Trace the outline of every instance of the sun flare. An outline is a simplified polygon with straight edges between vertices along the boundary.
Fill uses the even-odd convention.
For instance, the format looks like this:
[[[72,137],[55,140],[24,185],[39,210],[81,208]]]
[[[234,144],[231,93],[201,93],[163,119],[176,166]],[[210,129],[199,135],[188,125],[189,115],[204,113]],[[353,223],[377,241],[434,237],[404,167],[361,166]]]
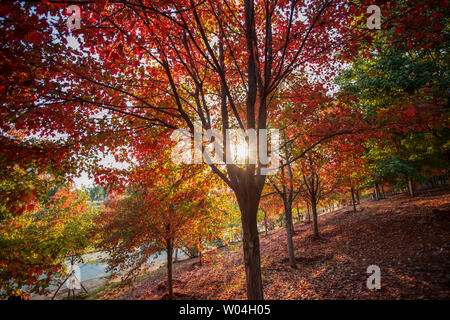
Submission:
[[[241,164],[244,163],[248,156],[248,148],[245,141],[238,141],[238,142],[231,144],[231,150],[232,154],[233,162],[237,164]]]

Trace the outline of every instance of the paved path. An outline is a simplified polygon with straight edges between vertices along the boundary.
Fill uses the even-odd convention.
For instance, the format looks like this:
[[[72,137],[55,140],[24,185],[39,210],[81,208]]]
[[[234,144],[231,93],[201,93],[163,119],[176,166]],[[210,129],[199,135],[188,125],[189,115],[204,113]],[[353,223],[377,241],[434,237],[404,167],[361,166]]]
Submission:
[[[107,264],[101,261],[107,258],[107,254],[102,252],[97,252],[95,253],[87,254],[83,256],[85,263],[79,264],[80,270],[81,281],[84,287],[89,291],[96,289],[104,285],[109,280],[110,272],[106,272]],[[148,261],[149,271],[156,270],[166,263],[167,256],[166,252],[163,252],[156,257],[156,255],[150,257]],[[44,296],[40,295],[33,295],[30,300],[46,300],[51,299],[58,287],[53,285],[49,287],[50,293]],[[64,284],[59,291],[55,299],[59,300],[67,296],[68,292],[66,284]],[[188,258],[187,255],[180,250],[178,253],[178,258],[180,261]],[[80,290],[76,290],[76,293],[85,291],[82,289]]]

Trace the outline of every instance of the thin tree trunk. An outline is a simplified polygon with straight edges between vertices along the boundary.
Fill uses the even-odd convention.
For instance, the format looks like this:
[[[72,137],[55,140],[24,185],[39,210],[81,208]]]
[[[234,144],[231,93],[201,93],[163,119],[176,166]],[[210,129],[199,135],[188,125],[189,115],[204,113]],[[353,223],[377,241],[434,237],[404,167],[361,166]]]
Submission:
[[[292,206],[290,209],[290,223],[293,236],[295,233],[295,229],[293,220],[292,211]]]
[[[285,201],[285,208],[286,226],[287,242],[289,261],[291,267],[296,268],[296,264],[294,251],[293,238],[293,232],[292,213],[291,206],[287,203]]]
[[[311,222],[310,207],[308,201],[307,203],[307,216],[308,218],[307,223],[310,223]]]
[[[178,249],[174,249],[175,253],[174,261],[177,262],[178,262]]]
[[[359,189],[356,189],[356,192],[357,204],[360,204],[360,202]]]
[[[317,212],[317,205],[315,200],[311,201],[312,212],[313,216],[314,230],[314,235],[316,238],[319,237],[318,225]]]
[[[380,200],[381,196],[380,198],[380,193],[378,184],[375,180],[374,184],[375,194],[375,200],[378,200],[376,201]]]
[[[263,291],[260,261],[260,248],[259,237],[257,227],[257,214],[259,198],[257,197],[245,197],[241,194],[238,195],[238,202],[241,212],[241,219],[243,234],[243,241],[244,261],[246,274],[247,290],[247,299],[252,300],[263,300]]]
[[[408,186],[409,192],[411,197],[415,197],[414,182],[412,178],[409,178],[408,181]]]
[[[199,264],[202,265],[202,252],[199,244],[199,250],[198,248],[199,254]]]
[[[264,214],[264,220],[265,234],[267,237],[268,229],[268,225],[267,214],[266,210],[262,209],[262,210]]]
[[[172,259],[173,251],[173,245],[171,240],[167,240],[166,242],[167,258],[167,266],[168,294],[168,298],[169,300],[173,300],[173,288],[172,271],[173,263]]]
[[[297,205],[296,209],[299,222],[302,222],[302,218],[301,218],[298,206]]]
[[[351,189],[351,193],[352,201],[353,211],[356,212],[355,198],[354,193],[354,188],[352,185]]]

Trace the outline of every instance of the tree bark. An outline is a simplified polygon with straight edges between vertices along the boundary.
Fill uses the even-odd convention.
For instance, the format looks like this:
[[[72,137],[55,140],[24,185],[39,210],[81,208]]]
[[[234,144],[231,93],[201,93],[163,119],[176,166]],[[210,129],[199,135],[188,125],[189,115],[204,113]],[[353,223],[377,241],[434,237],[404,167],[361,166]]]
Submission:
[[[360,204],[360,202],[359,189],[356,189],[356,194],[357,204]]]
[[[351,193],[352,201],[353,211],[356,212],[355,198],[354,193],[354,188],[352,185],[351,189]]]
[[[299,210],[298,206],[297,205],[296,209],[299,222],[302,222],[302,220]]]
[[[315,200],[313,200],[312,202],[311,200],[311,205],[313,217],[314,229],[314,235],[317,239],[319,236],[318,226],[317,215],[317,204]]]
[[[375,194],[375,200],[378,200],[376,201],[380,200],[381,196],[380,198],[380,192],[379,187],[377,182],[375,180],[374,184]]]
[[[265,234],[267,237],[268,229],[268,225],[267,214],[266,210],[262,209],[262,210],[264,214],[264,220]]]
[[[251,192],[245,192],[246,194],[252,196],[245,196],[242,191],[237,193],[236,192],[241,213],[241,218],[243,234],[243,240],[244,261],[246,274],[247,290],[247,299],[252,300],[263,300],[263,291],[260,260],[260,249],[259,236],[257,228],[257,215],[259,200],[259,196],[252,194],[255,190],[247,190]]]
[[[408,181],[408,186],[409,192],[411,197],[415,197],[414,182],[412,178],[409,178]]]
[[[311,222],[310,207],[308,201],[307,203],[307,216],[308,218],[307,223],[310,223]]]
[[[291,206],[287,203],[285,203],[285,211],[286,223],[287,245],[288,249],[289,263],[291,267],[296,268],[296,263],[294,250],[293,239],[293,231],[292,214],[292,210]]]
[[[173,260],[172,262],[173,249],[173,245],[171,240],[166,240],[167,261],[167,274],[168,298],[169,300],[173,300],[173,287],[172,272]]]
[[[199,250],[199,264],[202,265],[202,253],[200,249]]]
[[[292,214],[292,206],[290,209],[290,223],[293,236],[295,233],[294,223],[293,220],[294,220]]]

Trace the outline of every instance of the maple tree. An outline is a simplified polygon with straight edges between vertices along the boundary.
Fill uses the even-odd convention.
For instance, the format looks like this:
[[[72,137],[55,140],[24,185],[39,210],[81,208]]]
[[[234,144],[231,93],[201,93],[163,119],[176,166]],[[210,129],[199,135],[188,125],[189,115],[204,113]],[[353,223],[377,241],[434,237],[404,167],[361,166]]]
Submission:
[[[308,221],[310,204],[314,215],[318,215],[316,207],[320,200],[325,200],[325,196],[338,192],[337,186],[342,183],[344,175],[351,175],[344,170],[344,158],[347,157],[347,167],[353,166],[355,172],[359,170],[350,155],[363,150],[358,146],[360,142],[365,142],[366,134],[372,128],[361,120],[363,115],[352,106],[350,102],[344,99],[340,102],[339,95],[327,94],[325,85],[321,80],[311,81],[298,77],[289,80],[290,87],[282,93],[284,106],[281,113],[271,119],[282,132],[282,139],[280,149],[281,157],[280,172],[276,178],[270,177],[265,196],[278,195],[283,202],[286,225],[287,244],[290,266],[296,267],[292,237],[294,232],[292,215],[295,201],[301,193],[307,201]],[[309,164],[305,166],[305,162],[318,157],[322,157],[322,162],[329,161],[327,165],[328,169],[321,171],[322,180],[328,181],[329,190],[322,192],[325,186],[312,186],[306,181],[305,176],[315,177],[314,170]],[[317,229],[316,218],[313,228]],[[318,178],[314,181],[319,184]],[[321,147],[322,143],[326,147]]]
[[[97,212],[87,202],[87,195],[79,191],[74,193],[67,187],[53,187],[47,195],[34,200],[33,206],[29,206],[19,215],[11,215],[0,220],[0,277],[1,281],[0,294],[3,297],[19,296],[27,299],[32,293],[43,294],[48,293],[48,287],[67,277],[65,273],[67,259],[77,262],[82,261],[82,256],[88,248],[92,248],[94,242],[92,222]]]
[[[367,181],[374,184],[376,200],[381,197],[379,186],[382,181],[397,185],[407,185],[411,195],[414,196],[414,180],[423,182],[431,172],[445,174],[448,166],[448,109],[447,105],[448,97],[444,88],[448,87],[448,63],[445,51],[448,35],[448,12],[445,0],[434,5],[417,2],[403,4],[391,11],[391,16],[387,18],[388,22],[369,47],[361,48],[359,54],[351,61],[351,67],[345,70],[338,80],[343,91],[358,98],[357,108],[363,112],[365,121],[375,124],[382,129],[374,133],[365,145],[370,174]],[[399,10],[404,10],[404,18],[400,21],[392,17]],[[436,23],[435,17],[442,18],[441,23]]]
[[[123,1],[79,2],[82,13],[82,27],[77,30],[67,30],[66,4],[48,1],[33,4],[16,1],[1,7],[1,38],[2,72],[0,76],[1,112],[1,143],[10,147],[1,154],[7,161],[5,167],[10,168],[30,146],[11,138],[16,130],[25,136],[36,135],[40,138],[26,142],[40,151],[35,158],[50,163],[63,171],[68,163],[76,163],[80,169],[89,169],[99,182],[119,185],[125,182],[121,171],[101,169],[95,160],[95,151],[112,151],[118,160],[147,157],[149,152],[156,158],[147,161],[159,161],[158,155],[168,144],[148,142],[143,133],[149,133],[165,142],[173,129],[187,127],[190,135],[194,135],[196,122],[202,129],[219,128],[222,142],[227,128],[264,129],[276,127],[276,121],[286,115],[281,103],[293,82],[297,100],[311,93],[299,79],[317,76],[325,89],[343,62],[348,62],[357,54],[371,58],[372,44],[377,41],[405,42],[407,47],[431,47],[445,40],[444,30],[432,18],[445,13],[446,1],[405,1],[398,4],[380,1],[382,11],[388,13],[382,27],[395,33],[379,36],[379,32],[365,28],[366,8],[372,1],[260,1],[246,0],[242,2],[181,0],[175,1]],[[269,166],[258,159],[257,163],[217,165],[209,164],[210,169],[233,191],[240,207],[248,299],[263,299],[257,215],[261,194],[267,179],[263,172]],[[289,124],[289,138],[295,137],[299,153],[283,164],[283,170],[293,162],[303,160],[309,151],[308,165],[298,165],[305,174],[303,183],[313,185],[319,180],[312,180],[322,166],[323,156],[314,148],[326,140],[350,132],[349,125],[354,133],[367,125],[363,120],[355,126],[350,105],[340,104],[326,107],[327,111],[317,112],[321,104],[314,104],[315,100],[329,99],[320,91],[307,106],[299,105],[291,110],[290,118],[301,120],[308,113],[313,118],[328,113],[327,118],[340,121],[321,121],[322,127],[307,121],[300,121],[301,125]],[[417,25],[432,30],[431,37],[417,30]],[[159,165],[154,171],[172,171]],[[327,177],[332,177],[333,168],[328,168]],[[404,122],[391,125],[397,130]]]
[[[205,245],[223,236],[226,220],[226,210],[221,211],[221,196],[214,186],[217,182],[208,174],[203,166],[181,166],[171,163],[170,153],[166,153],[165,162],[162,158],[156,163],[147,159],[140,159],[142,165],[135,165],[129,170],[127,179],[130,183],[125,190],[112,196],[107,209],[97,219],[102,240],[98,247],[102,250],[108,252],[108,264],[113,273],[118,275],[125,274],[124,280],[134,279],[142,271],[149,259],[164,251],[167,256],[167,277],[168,299],[174,299],[172,275],[174,250],[194,247],[199,251],[205,250]]]
[[[290,162],[292,154],[290,147],[285,138],[282,141],[282,146],[280,150],[282,154],[281,157],[282,159],[280,164],[281,168],[278,179],[269,177],[269,184],[263,197],[266,197],[275,195],[281,198],[283,205],[285,218],[287,241],[287,246],[289,257],[289,262],[292,267],[296,268],[294,250],[292,239],[293,234],[292,211],[292,205],[299,193],[299,188],[298,183],[294,180],[292,164]],[[265,212],[265,222],[267,226],[267,215]],[[287,166],[284,166],[285,162]]]
[[[275,220],[274,222],[276,212],[272,209],[272,205],[270,204],[270,200],[265,202],[263,198],[262,197],[261,202],[259,208],[260,212],[258,221],[259,220],[263,225],[265,234],[267,235],[268,231],[273,230],[274,228]],[[275,206],[279,206],[277,202],[275,202]]]
[[[324,178],[324,174],[328,177],[333,175],[326,175],[327,170],[333,170],[324,163],[329,159],[325,159],[323,154],[315,152],[305,157],[302,166],[302,176],[305,188],[300,194],[308,204],[312,214],[313,222],[314,236],[319,238],[319,233],[317,215],[318,217],[317,207],[319,203],[327,194],[332,192],[337,184],[334,184]]]
[[[328,1],[313,3],[300,1],[290,2],[263,2],[245,1],[242,5],[235,3],[179,1],[149,2],[136,3],[125,1],[121,2],[82,5],[84,27],[71,33],[77,40],[79,47],[67,45],[67,30],[63,16],[51,26],[59,31],[51,35],[58,44],[38,51],[33,45],[31,49],[46,57],[42,61],[50,62],[52,77],[46,77],[44,94],[40,82],[36,81],[36,90],[30,90],[31,101],[43,99],[52,105],[52,113],[46,119],[55,119],[59,110],[74,116],[65,117],[58,129],[66,130],[76,146],[89,145],[99,138],[98,132],[116,131],[123,127],[131,132],[150,127],[176,128],[185,124],[193,134],[194,121],[200,121],[205,130],[215,125],[223,130],[235,126],[244,129],[266,129],[271,96],[288,75],[309,65],[315,67],[326,63],[325,57],[342,42],[342,37],[331,37],[329,32],[345,32],[355,8]],[[259,253],[259,244],[256,222],[257,209],[265,178],[261,171],[266,165],[258,164],[245,166],[227,165],[225,173],[214,165],[210,165],[213,171],[221,177],[235,193],[242,213],[243,240],[247,273],[249,298],[263,298]],[[92,115],[99,114],[98,108],[109,110],[114,116],[112,121],[93,121]],[[106,136],[102,133],[100,148],[119,144],[117,137]],[[34,46],[44,44],[39,32],[33,31]],[[56,15],[58,6],[49,4]],[[42,112],[45,107],[33,111]],[[32,113],[24,120],[32,119]],[[49,127],[55,124],[48,120]]]
[[[358,211],[356,210],[356,204],[359,203],[359,190],[364,184],[365,180],[369,175],[365,168],[366,162],[366,158],[364,157],[362,148],[360,148],[360,153],[346,152],[347,158],[343,160],[343,162],[340,167],[339,172],[342,176],[343,183],[350,187],[351,202],[354,212]]]

